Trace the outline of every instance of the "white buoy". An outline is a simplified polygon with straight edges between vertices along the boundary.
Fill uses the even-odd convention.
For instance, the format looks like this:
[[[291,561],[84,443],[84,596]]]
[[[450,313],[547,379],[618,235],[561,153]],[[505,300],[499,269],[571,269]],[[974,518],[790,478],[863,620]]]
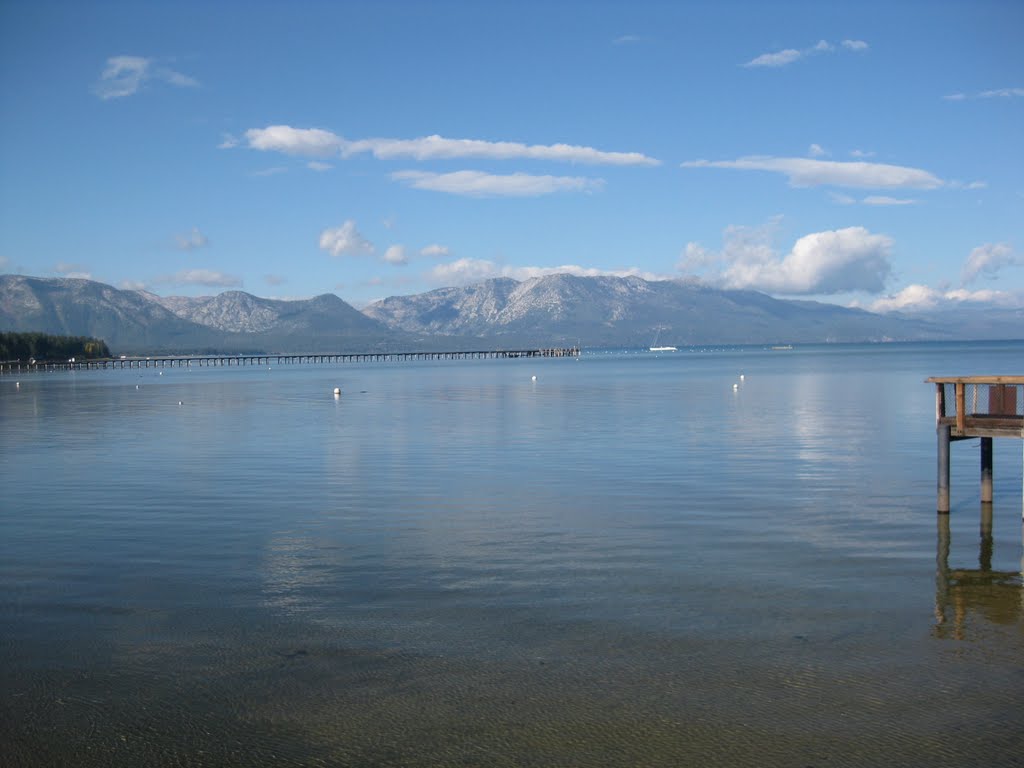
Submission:
[[[341,390],[339,387],[335,387],[333,391],[334,395],[337,397],[341,395]]]
[[[743,381],[745,377],[744,378],[744,374],[740,374],[740,381]]]
[[[183,401],[180,401],[179,399],[178,404],[179,406],[183,405]]]
[[[535,375],[534,374],[531,378],[531,380],[535,382],[537,380],[537,376]]]
[[[138,390],[140,388],[138,384],[137,383],[136,388]]]
[[[735,383],[733,385],[733,389],[734,391],[738,390],[739,385]]]

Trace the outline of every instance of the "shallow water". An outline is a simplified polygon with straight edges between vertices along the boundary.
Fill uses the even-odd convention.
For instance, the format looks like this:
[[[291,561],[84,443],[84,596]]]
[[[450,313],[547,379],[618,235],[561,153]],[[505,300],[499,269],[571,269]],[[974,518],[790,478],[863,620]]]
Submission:
[[[1024,343],[799,347],[791,351],[734,348],[666,353],[585,353],[582,359],[415,362],[293,367],[89,372],[0,378],[0,758],[13,765],[906,765],[1020,765],[1024,759],[1024,592],[1021,585],[1021,441],[996,440],[992,526],[982,525],[976,440],[953,445],[952,514],[936,517],[933,375],[1021,373]]]

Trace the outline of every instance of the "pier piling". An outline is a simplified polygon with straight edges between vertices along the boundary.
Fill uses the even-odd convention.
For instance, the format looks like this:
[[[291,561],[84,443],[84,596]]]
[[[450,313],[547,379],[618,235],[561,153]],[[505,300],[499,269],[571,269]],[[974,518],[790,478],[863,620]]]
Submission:
[[[956,441],[980,438],[980,487],[981,503],[990,505],[993,501],[993,437],[1024,438],[1024,376],[1002,376],[931,377],[926,381],[936,385],[937,475],[937,510],[941,515],[950,512],[950,444]]]

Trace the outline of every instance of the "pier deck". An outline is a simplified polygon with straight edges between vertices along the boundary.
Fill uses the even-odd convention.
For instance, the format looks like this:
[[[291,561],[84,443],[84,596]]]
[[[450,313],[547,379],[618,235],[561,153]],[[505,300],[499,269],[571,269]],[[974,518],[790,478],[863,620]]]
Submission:
[[[992,440],[997,437],[1024,438],[1024,376],[1012,375],[990,376],[931,377],[926,381],[936,385],[936,419],[938,464],[937,509],[939,513],[949,513],[950,444],[954,441],[975,438],[981,439],[981,501],[987,503],[992,502]]]
[[[190,367],[258,366],[308,364],[329,364],[423,360],[454,360],[477,359],[577,357],[580,353],[579,347],[530,349],[404,352],[377,352],[322,354],[273,354],[205,355],[129,356],[89,360],[43,361],[0,361],[0,373],[17,373],[39,371],[124,369]]]

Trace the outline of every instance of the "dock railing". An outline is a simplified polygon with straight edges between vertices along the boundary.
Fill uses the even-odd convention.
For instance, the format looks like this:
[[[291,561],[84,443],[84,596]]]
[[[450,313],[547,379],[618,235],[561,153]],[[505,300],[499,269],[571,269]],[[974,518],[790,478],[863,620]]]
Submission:
[[[941,513],[949,513],[949,449],[951,441],[975,438],[981,438],[981,499],[984,504],[992,502],[992,438],[999,437],[1024,438],[1024,376],[1016,375],[932,377],[926,381],[936,385],[936,424],[938,447],[937,509]]]

